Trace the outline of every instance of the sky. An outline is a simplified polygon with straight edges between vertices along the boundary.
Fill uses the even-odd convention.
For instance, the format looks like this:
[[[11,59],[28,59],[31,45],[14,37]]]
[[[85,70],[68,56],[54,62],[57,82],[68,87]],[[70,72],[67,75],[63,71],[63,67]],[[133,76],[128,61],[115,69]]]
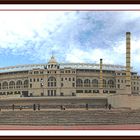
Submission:
[[[0,67],[10,66],[24,64],[32,64],[47,63],[52,55],[54,55],[58,62],[63,62],[70,63],[68,62],[79,63],[99,63],[100,58],[102,58],[104,64],[125,65],[126,32],[131,32],[131,65],[135,71],[140,72],[140,11],[0,11]]]

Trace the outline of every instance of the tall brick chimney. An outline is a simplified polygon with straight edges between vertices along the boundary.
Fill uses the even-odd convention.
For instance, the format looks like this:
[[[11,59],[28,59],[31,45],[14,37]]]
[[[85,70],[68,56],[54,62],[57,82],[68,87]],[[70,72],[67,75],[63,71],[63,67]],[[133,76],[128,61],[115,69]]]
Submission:
[[[131,33],[130,32],[126,32],[126,94],[131,94],[131,52],[130,54],[131,48]]]
[[[102,59],[100,59],[100,76],[99,89],[99,93],[103,93],[103,75],[102,72],[103,74],[102,69]]]

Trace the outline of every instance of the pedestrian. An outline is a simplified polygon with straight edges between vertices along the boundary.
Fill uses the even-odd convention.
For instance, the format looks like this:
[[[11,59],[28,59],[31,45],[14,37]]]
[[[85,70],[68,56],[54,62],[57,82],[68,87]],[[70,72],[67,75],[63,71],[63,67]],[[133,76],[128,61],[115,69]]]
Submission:
[[[12,110],[14,111],[15,107],[14,103],[12,106]]]
[[[112,108],[110,103],[108,107],[110,111],[111,107]]]
[[[33,104],[33,109],[35,112],[36,108],[36,104]]]
[[[63,106],[61,105],[60,107],[62,111]]]
[[[88,104],[86,104],[86,110],[88,110]]]
[[[108,105],[106,102],[105,107],[107,110]]]
[[[38,110],[40,110],[40,104],[38,104]]]

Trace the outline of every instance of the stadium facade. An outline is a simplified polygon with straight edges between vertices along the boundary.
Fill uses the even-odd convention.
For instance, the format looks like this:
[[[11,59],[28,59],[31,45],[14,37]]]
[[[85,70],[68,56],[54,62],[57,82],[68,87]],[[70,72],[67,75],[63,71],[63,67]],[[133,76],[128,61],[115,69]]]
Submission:
[[[39,97],[44,98],[50,98],[57,99],[61,98],[78,99],[82,98],[83,99],[103,99],[101,98],[107,99],[108,104],[109,102],[114,107],[123,107],[140,108],[140,77],[131,67],[131,34],[130,32],[126,32],[126,66],[116,65],[104,64],[101,58],[99,64],[84,63],[58,63],[53,55],[50,60],[47,64],[40,64],[22,65],[0,68],[0,99],[19,98],[30,98],[30,99]]]

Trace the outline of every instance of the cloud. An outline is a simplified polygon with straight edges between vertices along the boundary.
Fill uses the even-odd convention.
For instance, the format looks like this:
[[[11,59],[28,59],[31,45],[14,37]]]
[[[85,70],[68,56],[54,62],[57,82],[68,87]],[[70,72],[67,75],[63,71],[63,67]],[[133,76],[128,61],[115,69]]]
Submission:
[[[31,60],[37,62],[47,62],[53,52],[59,62],[82,62],[99,63],[99,59],[103,57],[103,63],[112,64],[120,64],[125,65],[125,32],[130,31],[132,34],[132,53],[132,63],[133,67],[136,67],[137,71],[140,71],[138,65],[140,64],[139,60],[140,52],[139,42],[140,34],[139,28],[140,22],[140,11],[124,11],[115,11],[117,12],[109,11],[46,11],[32,11],[8,12],[0,11],[0,28],[1,32],[0,37],[0,52],[15,55],[28,57],[29,61]],[[17,62],[18,65],[18,59]]]

